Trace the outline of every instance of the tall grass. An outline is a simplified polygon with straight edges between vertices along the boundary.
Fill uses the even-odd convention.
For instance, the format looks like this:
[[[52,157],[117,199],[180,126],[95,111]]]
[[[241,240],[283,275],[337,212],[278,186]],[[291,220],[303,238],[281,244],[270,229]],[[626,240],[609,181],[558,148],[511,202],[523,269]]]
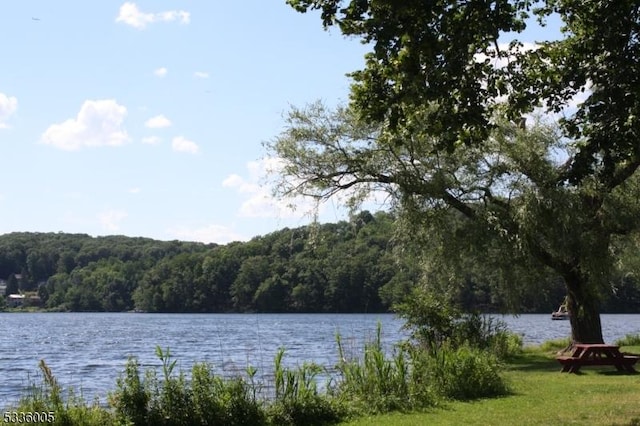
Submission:
[[[39,363],[39,370],[40,382],[32,381],[26,393],[14,407],[10,407],[4,412],[31,413],[51,413],[54,420],[53,424],[57,425],[68,426],[76,425],[85,426],[108,424],[114,424],[113,414],[100,406],[97,401],[89,403],[71,389],[65,392],[43,359]],[[39,424],[52,424],[48,420]],[[38,424],[36,421],[30,424]]]
[[[616,341],[616,345],[621,346],[640,346],[640,333],[636,333],[638,334],[628,334],[623,338],[619,339]]]
[[[504,395],[509,392],[509,388],[500,374],[502,367],[497,357],[492,353],[467,346],[462,346],[458,348],[439,351],[429,359],[427,371],[429,376],[437,387],[440,395],[448,399],[461,400],[469,400],[478,398]]]
[[[337,382],[337,395],[350,401],[354,408],[360,411],[370,413],[386,412],[396,410],[410,410],[433,405],[435,401],[435,395],[428,383],[424,383],[421,379],[421,365],[415,357],[410,356],[416,352],[407,350],[407,346],[398,346],[394,354],[387,358],[381,346],[381,329],[379,324],[374,342],[365,343],[364,358],[348,361],[339,335],[337,341],[340,361],[337,367],[339,375]]]
[[[191,370],[191,379],[187,381],[184,374],[174,372],[176,361],[171,359],[170,351],[156,347],[156,353],[162,363],[162,375],[159,379],[155,370],[148,370],[142,377],[137,361],[132,358],[128,360],[124,375],[117,382],[117,390],[108,396],[110,405],[114,410],[116,419],[120,424],[169,426],[218,424],[223,425],[266,424],[265,414],[256,397],[256,386],[241,377],[226,379],[215,375],[210,365],[203,363],[196,363]]]
[[[465,345],[456,347],[443,343],[436,352],[405,342],[388,355],[384,350],[381,341],[381,327],[379,323],[374,341],[366,343],[362,358],[347,360],[341,338],[337,336],[339,362],[333,375],[319,365],[308,362],[291,369],[284,366],[285,349],[280,349],[274,359],[274,383],[268,385],[256,380],[256,368],[248,367],[243,375],[226,379],[215,374],[212,366],[205,363],[194,363],[188,375],[176,370],[176,362],[169,349],[155,348],[162,366],[142,371],[136,359],[130,357],[116,383],[116,388],[108,396],[108,407],[100,406],[97,401],[90,404],[70,391],[65,394],[47,365],[42,360],[40,367],[42,382],[39,386],[34,384],[17,407],[23,411],[53,411],[58,425],[131,425],[135,426],[230,425],[323,425],[334,424],[349,417],[374,413],[418,410],[435,406],[443,399],[467,399],[504,394],[509,390],[499,374],[499,362],[497,356],[487,351]],[[329,375],[327,386],[319,387],[319,380]],[[265,388],[274,390],[268,397],[262,392]]]
[[[565,338],[556,339],[543,342],[536,350],[540,350],[544,352],[553,353],[561,352],[565,350],[571,346],[571,340],[570,336]]]
[[[459,348],[465,346],[492,353],[503,360],[521,353],[522,347],[522,338],[507,329],[506,323],[486,315],[475,313],[465,313],[449,301],[445,295],[435,293],[416,288],[410,297],[396,307],[400,315],[405,321],[404,327],[410,330],[412,338],[415,342],[434,354],[445,348]]]
[[[366,345],[362,360],[345,361],[341,342],[338,338],[338,345],[341,362],[338,366],[340,377],[338,381],[338,394],[350,401],[359,411],[367,413],[380,413],[398,410],[403,411],[417,410],[435,406],[441,399],[470,399],[482,397],[502,395],[508,392],[508,387],[500,375],[501,366],[497,356],[489,352],[464,345],[457,348],[447,345],[442,345],[436,350],[423,350],[418,346],[407,344],[399,345],[391,356],[386,356],[382,348],[380,335],[382,331],[378,325],[376,339]]]
[[[282,362],[286,350],[280,348],[275,357],[275,398],[267,408],[268,417],[273,425],[317,425],[334,424],[344,418],[345,411],[340,402],[327,393],[323,394],[319,392],[317,378],[318,374],[325,372],[324,368],[316,364],[306,363],[294,370],[283,367]]]

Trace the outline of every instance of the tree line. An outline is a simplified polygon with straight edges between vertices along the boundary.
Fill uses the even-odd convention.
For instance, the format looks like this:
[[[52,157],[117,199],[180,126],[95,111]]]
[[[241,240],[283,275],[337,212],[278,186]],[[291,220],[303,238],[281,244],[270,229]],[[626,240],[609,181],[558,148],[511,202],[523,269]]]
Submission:
[[[354,215],[347,221],[283,229],[248,241],[221,245],[116,236],[94,237],[82,234],[48,233],[11,233],[0,236],[0,277],[5,277],[8,293],[37,292],[44,309],[59,311],[94,311],[117,312],[125,311],[210,313],[215,312],[387,312],[404,299],[421,279],[424,268],[408,251],[399,254],[394,232],[396,218],[390,213],[365,211]],[[506,298],[492,282],[491,276],[470,264],[468,274],[457,288],[455,298],[464,311],[504,312],[507,305]],[[614,279],[615,284],[605,299],[605,310],[619,312],[640,312],[640,286],[632,273],[635,257],[630,254],[624,268]],[[529,288],[522,296],[519,312],[548,312],[564,299],[564,288],[561,280],[549,276],[548,281]]]

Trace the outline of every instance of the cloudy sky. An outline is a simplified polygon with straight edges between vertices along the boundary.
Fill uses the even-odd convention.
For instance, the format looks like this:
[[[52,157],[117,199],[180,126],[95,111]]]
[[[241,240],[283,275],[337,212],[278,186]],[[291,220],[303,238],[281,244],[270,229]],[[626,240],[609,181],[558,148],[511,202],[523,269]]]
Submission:
[[[345,74],[362,66],[365,47],[334,32],[323,32],[318,14],[298,14],[281,0],[209,1],[142,0],[137,2],[64,0],[50,1],[21,0],[0,2],[0,36],[2,40],[0,81],[0,234],[17,231],[86,233],[94,236],[117,234],[154,238],[224,243],[234,240],[244,240],[288,226],[300,226],[309,223],[306,207],[292,211],[269,197],[270,189],[262,183],[268,165],[262,145],[283,130],[283,114],[290,104],[300,106],[321,98],[331,106],[348,99],[349,81]],[[325,207],[322,220],[335,221],[345,216],[336,204]]]

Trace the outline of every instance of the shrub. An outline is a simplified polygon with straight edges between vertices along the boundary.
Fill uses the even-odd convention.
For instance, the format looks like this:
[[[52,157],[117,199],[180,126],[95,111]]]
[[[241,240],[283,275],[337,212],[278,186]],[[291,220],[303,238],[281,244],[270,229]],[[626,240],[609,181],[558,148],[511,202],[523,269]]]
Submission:
[[[152,388],[151,408],[149,417],[150,423],[155,425],[186,426],[192,424],[190,419],[192,414],[190,409],[192,396],[183,373],[181,371],[176,375],[172,375],[177,361],[175,360],[171,361],[171,355],[169,349],[163,352],[159,345],[156,349],[156,354],[162,363],[162,373],[163,375],[161,384],[157,379],[154,371],[147,376]]]
[[[409,298],[403,303],[396,307],[400,315],[405,321],[405,328],[411,330],[411,336],[420,345],[431,351],[435,351],[446,342],[450,342],[454,337],[455,332],[454,329],[456,320],[462,316],[460,312],[442,298],[423,291],[414,290]]]
[[[412,337],[418,345],[422,346],[433,353],[445,346],[452,348],[467,346],[489,351],[498,357],[504,359],[520,353],[522,349],[522,339],[514,333],[508,331],[506,323],[486,315],[482,315],[478,313],[465,313],[454,306],[443,296],[430,293],[420,290],[415,290],[407,301],[397,307],[401,317],[406,321],[405,328],[410,329]]]
[[[500,374],[500,360],[516,355],[522,350],[522,339],[517,335],[508,331],[505,323],[494,318],[476,313],[465,313],[454,306],[442,295],[438,295],[417,289],[407,301],[398,307],[400,314],[406,321],[405,327],[411,330],[414,344],[411,351],[413,368],[421,371],[433,391],[444,398],[465,400],[483,397],[502,395],[508,392],[508,388]]]
[[[390,359],[386,357],[381,344],[381,329],[379,324],[375,341],[366,344],[363,359],[350,361],[346,361],[340,338],[337,339],[339,354],[341,360],[337,367],[340,376],[336,390],[341,397],[349,401],[357,410],[369,413],[376,413],[397,410],[410,410],[423,408],[434,405],[435,401],[434,394],[425,380],[424,367],[426,363],[420,362],[419,356],[420,352],[408,345],[398,346],[394,355]]]
[[[119,377],[116,381],[117,392],[109,394],[109,404],[113,407],[117,419],[124,423],[131,423],[135,425],[142,425],[147,424],[148,406],[150,396],[148,392],[140,378],[138,361],[134,358],[130,357],[127,361],[125,368],[124,376]]]
[[[176,361],[171,361],[170,350],[163,351],[158,347],[155,352],[162,362],[162,380],[158,380],[155,370],[148,370],[142,380],[137,363],[134,358],[129,360],[123,377],[117,380],[117,390],[109,396],[109,401],[115,412],[116,418],[120,424],[143,425],[206,425],[210,424],[229,425],[263,425],[266,421],[265,413],[256,398],[255,385],[240,378],[224,379],[215,375],[209,365],[196,363],[192,368],[191,380],[187,381],[183,373],[174,374]]]
[[[282,360],[285,353],[284,349],[280,349],[275,358],[275,398],[268,410],[269,422],[274,425],[323,425],[336,423],[344,417],[344,411],[337,400],[332,400],[328,394],[322,395],[318,392],[316,377],[325,369],[315,364],[304,364],[293,371],[282,366]]]
[[[523,341],[521,336],[507,330],[503,330],[495,333],[490,340],[490,351],[500,359],[505,360],[522,353],[523,347]]]
[[[489,352],[465,346],[457,348],[451,348],[444,346],[436,353],[431,356],[429,373],[435,387],[443,397],[452,399],[465,400],[503,395],[508,393],[508,387],[500,375],[500,364],[496,357]]]
[[[191,417],[195,424],[216,424],[232,426],[250,424],[259,426],[265,424],[266,420],[265,413],[256,398],[256,387],[239,377],[228,379],[224,379],[214,374],[210,366],[206,364],[195,364],[192,369],[191,389],[192,399],[191,409],[192,413]],[[255,370],[248,369],[248,375],[252,380]]]

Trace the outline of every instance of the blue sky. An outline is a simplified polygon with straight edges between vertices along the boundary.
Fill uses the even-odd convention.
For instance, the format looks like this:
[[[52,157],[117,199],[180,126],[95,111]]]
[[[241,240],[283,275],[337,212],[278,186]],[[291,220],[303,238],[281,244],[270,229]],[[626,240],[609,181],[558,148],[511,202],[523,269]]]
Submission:
[[[0,234],[17,231],[86,233],[94,236],[118,234],[153,238],[224,243],[234,240],[244,240],[288,226],[301,226],[310,222],[306,206],[293,211],[269,197],[270,189],[262,184],[266,165],[262,143],[276,136],[284,126],[283,115],[290,105],[300,106],[321,98],[331,106],[348,99],[349,80],[344,74],[362,67],[366,47],[335,32],[323,32],[318,14],[298,14],[281,0],[212,1],[102,1],[59,0],[54,2],[23,0],[0,2],[0,32],[2,65],[0,69],[0,168],[3,183],[0,187]],[[335,221],[345,217],[343,211],[335,204],[323,209],[322,221]],[[541,33],[531,33],[527,37],[532,41]]]

